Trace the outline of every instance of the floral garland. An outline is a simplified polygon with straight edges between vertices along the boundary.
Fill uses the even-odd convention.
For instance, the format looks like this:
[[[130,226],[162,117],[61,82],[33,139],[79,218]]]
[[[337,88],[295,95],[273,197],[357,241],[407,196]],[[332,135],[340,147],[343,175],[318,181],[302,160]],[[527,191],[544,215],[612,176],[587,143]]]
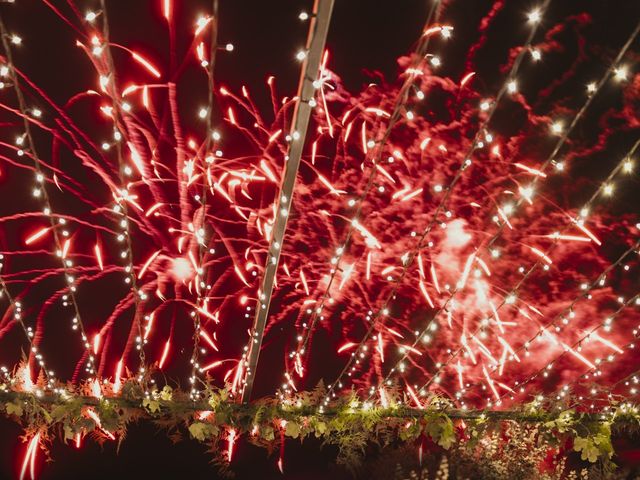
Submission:
[[[386,407],[360,402],[354,395],[337,399],[327,408],[320,410],[316,407],[326,393],[322,384],[312,391],[299,393],[285,401],[274,398],[265,398],[245,405],[230,399],[227,389],[207,388],[204,394],[205,401],[194,402],[184,393],[167,386],[147,392],[134,380],[124,382],[117,396],[87,395],[89,385],[73,388],[61,385],[46,389],[33,386],[27,391],[15,377],[0,385],[0,411],[23,426],[26,438],[37,437],[41,448],[48,453],[47,446],[56,438],[79,444],[88,435],[100,442],[124,439],[129,422],[146,419],[165,429],[174,441],[179,441],[187,433],[193,439],[211,445],[217,465],[224,471],[232,460],[235,443],[241,438],[272,451],[281,448],[280,467],[285,439],[317,438],[325,445],[337,446],[338,452],[337,462],[352,469],[357,468],[364,456],[366,448],[373,443],[381,447],[412,441],[428,442],[436,448],[466,455],[481,447],[492,434],[508,435],[504,425],[527,425],[535,430],[521,431],[519,435],[530,435],[536,444],[556,448],[558,455],[579,451],[581,460],[596,464],[608,471],[613,467],[612,431],[640,431],[640,414],[638,408],[629,404],[612,405],[600,413],[588,413],[566,408],[559,404],[542,408],[540,404],[528,404],[519,410],[499,411],[460,410],[454,408],[444,399],[434,396],[426,401],[423,409],[410,408],[404,403],[399,390],[389,389]]]

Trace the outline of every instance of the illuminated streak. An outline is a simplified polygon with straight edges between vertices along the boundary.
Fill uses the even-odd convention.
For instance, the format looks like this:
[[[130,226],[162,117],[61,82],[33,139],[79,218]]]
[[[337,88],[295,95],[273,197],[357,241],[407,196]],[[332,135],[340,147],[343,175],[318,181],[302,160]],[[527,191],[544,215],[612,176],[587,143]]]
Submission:
[[[456,366],[456,368],[458,376],[459,386],[461,390],[464,389],[463,374],[463,368],[461,364],[460,360],[458,360]]]
[[[306,295],[309,295],[309,290],[306,278],[303,270],[301,268],[300,270],[300,277],[303,287],[305,291]]]
[[[489,375],[484,365],[483,364],[482,369],[485,377],[497,401],[500,401],[500,397],[496,389],[493,381]]]
[[[318,173],[318,178],[331,192],[332,193],[338,196],[347,192],[340,190],[336,190],[331,184],[323,175],[319,174]]]
[[[291,278],[290,270],[289,269],[287,264],[285,263],[283,263],[283,268],[287,276],[287,277]],[[247,269],[249,269],[249,266],[247,266]]]
[[[344,344],[339,348],[338,347],[337,353],[341,353],[352,348],[358,344],[352,342],[348,342]]]
[[[472,340],[477,344],[480,349],[481,353],[482,353],[495,364],[496,364],[500,363],[495,359],[491,353],[487,348],[476,336],[472,336]]]
[[[514,163],[514,166],[527,172],[540,177],[545,178],[548,176],[543,172],[539,170],[531,168],[527,166],[520,163]]]
[[[20,480],[24,480],[28,468],[31,480],[35,480],[35,460],[40,437],[40,433],[37,433],[31,440],[28,447],[23,460],[20,476]]]
[[[213,320],[217,323],[219,323],[219,312],[215,311],[217,312],[212,313],[201,307],[197,309],[198,312]]]
[[[589,242],[593,241],[589,238],[579,236],[571,235],[554,234],[553,234],[546,235],[546,239],[547,238],[559,240],[575,241],[582,242]]]
[[[418,257],[417,255],[418,261],[418,266],[421,280],[422,279],[426,278],[425,277],[423,262],[422,258],[421,253],[418,253]]]
[[[381,332],[378,336],[378,339],[376,348],[378,351],[380,355],[381,363],[384,363],[384,348],[382,334]]]
[[[283,465],[283,459],[284,458],[280,457],[277,462],[277,465],[279,470],[281,474],[284,474]]]
[[[489,301],[489,304],[491,308],[493,314],[493,318],[498,326],[500,330],[501,333],[504,333],[503,323],[500,318],[498,314],[497,310],[493,301]]]
[[[487,276],[491,276],[491,273],[487,265],[480,257],[476,257],[476,260],[480,265],[483,270],[487,275]]]
[[[338,289],[339,290],[341,290],[352,274],[355,266],[355,262],[354,264],[346,265],[343,270],[340,283]]]
[[[213,19],[210,17],[205,17],[207,18],[202,18],[198,20],[197,25],[197,27],[194,33],[194,36],[198,36],[206,27],[211,21]]]
[[[424,151],[431,141],[431,138],[429,137],[422,140],[419,147],[421,151]]]
[[[103,260],[101,252],[101,250],[97,242],[94,246],[94,251],[96,259],[98,263],[98,265],[101,271],[104,270]]]
[[[122,97],[124,97],[135,91],[140,88],[140,87],[134,84],[132,84],[125,88],[122,92]]]
[[[207,332],[202,329],[200,331],[200,335],[211,347],[213,349],[216,351],[219,351],[218,347],[215,344],[211,338],[207,333]]]
[[[100,346],[101,341],[101,337],[100,333],[98,333],[94,335],[93,344],[93,350],[94,354],[97,354],[98,351]]]
[[[393,271],[396,267],[394,266],[390,266],[388,267],[387,267],[381,271],[381,275],[384,276],[388,274]]]
[[[275,132],[269,137],[268,142],[269,144],[276,140],[281,134],[282,133],[282,129],[280,129]]]
[[[144,85],[142,89],[142,101],[143,105],[147,110],[149,107],[149,89],[147,85]],[[157,176],[158,175],[159,178],[159,176],[156,171]]]
[[[609,347],[619,353],[623,353],[623,350],[621,349],[615,344],[607,339],[606,339],[602,337],[595,331],[594,330],[591,334],[596,340]]]
[[[81,433],[76,433],[75,438],[75,445],[76,449],[80,449],[81,447],[81,442],[82,438]]]
[[[520,362],[520,359],[509,343],[503,338],[499,336],[498,335],[498,340],[505,348],[514,358],[517,362]]]
[[[502,210],[502,209],[499,208],[497,209],[500,216],[510,229],[514,229],[513,228],[511,224],[508,219],[508,218]]]
[[[196,261],[192,251],[191,250],[188,252],[188,256],[191,262],[193,267],[196,272],[200,269],[199,268]]]
[[[99,380],[98,379],[94,379],[91,386],[92,394],[94,397],[99,399],[102,398],[102,392]]]
[[[419,188],[405,196],[401,199],[402,202],[407,201],[423,192],[423,188]]]
[[[345,129],[344,140],[345,144],[347,142],[351,132],[353,124],[353,121],[347,125]]]
[[[137,277],[138,279],[142,278],[142,277],[148,268],[155,259],[159,254],[162,251],[160,250],[155,251],[144,264],[139,273]]]
[[[568,345],[563,342],[561,342],[562,347],[590,368],[595,369],[596,368],[594,364],[587,359],[580,353],[576,351]]]
[[[376,165],[376,169],[380,172],[390,181],[395,184],[396,182],[390,174],[381,166],[377,164]]]
[[[435,308],[434,304],[430,297],[422,279],[420,279],[419,282],[420,289],[423,295],[432,309]]]
[[[160,361],[158,365],[159,369],[162,369],[166,360],[167,359],[170,347],[170,339],[168,339],[165,344],[162,355]]]
[[[287,382],[292,389],[292,390],[297,392],[297,388],[296,388],[295,384],[292,379],[288,372],[285,372],[285,377],[287,380]],[[299,373],[298,373],[301,378],[303,376]],[[297,371],[297,368],[296,369]]]
[[[476,72],[470,72],[463,77],[460,83],[460,87],[463,87],[475,76]]]
[[[369,280],[370,280],[371,276],[371,267],[372,257],[372,253],[370,250],[367,254],[366,271],[366,279]]]
[[[130,52],[132,53],[132,57],[139,63],[145,67],[149,72],[157,78],[160,78],[161,76],[160,72],[147,60],[135,52]]]
[[[203,367],[202,367],[201,371],[204,372],[214,368],[222,364],[223,362],[220,360],[216,361],[215,361]]]
[[[272,182],[277,183],[278,183],[276,175],[273,173],[264,159],[262,159],[260,163],[260,167],[262,171],[263,171]]]
[[[127,142],[127,144],[130,150],[131,154],[131,159],[141,176],[144,176],[143,164],[142,159],[139,153],[135,147],[132,142]]]
[[[417,396],[411,386],[407,384],[407,391],[414,402],[419,409],[424,409],[424,407],[419,400]]]
[[[86,408],[85,412],[89,418],[90,417],[93,420],[96,425],[106,436],[112,440],[115,440],[115,436],[111,432],[107,430],[102,427],[100,418],[99,417],[95,411],[91,408]]]
[[[376,248],[381,249],[382,247],[378,240],[363,226],[357,220],[352,220],[352,224],[356,230],[358,230],[365,238],[366,243],[369,248]]]
[[[114,393],[118,393],[120,391],[121,385],[121,378],[123,366],[123,359],[120,359],[117,364],[116,368],[115,377],[112,389]]]
[[[420,351],[413,347],[408,345],[402,344],[401,343],[401,347],[407,350],[420,356],[422,356],[422,354]]]
[[[250,286],[250,285],[246,280],[240,269],[239,269],[237,265],[233,267],[237,275],[246,286]]]
[[[365,109],[365,112],[375,113],[378,116],[382,116],[388,118],[392,117],[389,113],[379,108],[371,107]]]
[[[237,126],[237,124],[233,111],[231,107],[229,107],[228,110],[228,119],[231,124],[235,126]]]
[[[367,142],[366,135],[366,122],[363,122],[361,128],[361,142],[363,151],[366,155],[368,152]]]
[[[238,365],[236,368],[236,373],[233,380],[231,387],[231,392],[235,394],[237,391],[240,380],[242,376],[243,369],[242,366],[243,366],[242,361],[238,361]]]
[[[70,246],[70,239],[66,239],[64,243],[63,244],[61,255],[62,258],[65,259],[68,253]]]
[[[317,150],[317,140],[312,143],[312,147],[311,158],[312,165],[315,165],[315,162]]]
[[[461,337],[461,342],[463,346],[469,355],[474,365],[477,364],[476,358],[468,343],[467,339],[465,334],[463,333]]]
[[[407,185],[400,190],[395,191],[391,198],[394,200],[400,197],[409,191],[411,187]]]
[[[171,17],[171,0],[163,0],[163,15],[167,21],[170,21]]]
[[[475,253],[472,253],[467,259],[458,287],[459,289],[463,289],[465,287],[471,268],[472,265],[476,255]]]
[[[575,222],[576,226],[581,230],[599,246],[603,245],[602,244],[596,236],[592,233],[580,222]]]
[[[390,333],[399,338],[405,339],[404,338],[404,336],[400,334],[400,333],[393,329],[389,327],[386,327],[386,328],[389,332]]]
[[[152,312],[149,316],[149,318],[147,324],[145,328],[144,337],[145,341],[147,339],[152,328],[154,320],[155,312]]]
[[[431,277],[437,292],[440,294],[441,292],[438,281],[435,268],[433,264],[432,263],[430,269]]]
[[[506,385],[498,381],[495,381],[495,383],[506,390],[510,391],[512,393],[516,393],[513,389]]]
[[[227,443],[228,441],[227,456],[227,461],[231,463],[233,452],[233,450],[236,438],[236,430],[234,429],[230,429],[228,434]]]
[[[452,327],[452,310],[453,309],[449,308],[447,310],[446,308],[447,316],[447,323],[449,328],[451,329]]]
[[[534,254],[535,254],[544,260],[549,265],[553,263],[552,261],[545,253],[538,249],[534,247],[529,247]]]
[[[148,217],[154,212],[158,209],[164,204],[162,203],[156,203],[145,212],[145,216]]]
[[[383,386],[380,386],[378,390],[380,398],[381,404],[384,408],[389,408],[389,401],[385,390]]]
[[[29,245],[33,243],[45,235],[49,231],[51,227],[46,227],[37,231],[26,239],[24,243],[26,244],[24,245]]]

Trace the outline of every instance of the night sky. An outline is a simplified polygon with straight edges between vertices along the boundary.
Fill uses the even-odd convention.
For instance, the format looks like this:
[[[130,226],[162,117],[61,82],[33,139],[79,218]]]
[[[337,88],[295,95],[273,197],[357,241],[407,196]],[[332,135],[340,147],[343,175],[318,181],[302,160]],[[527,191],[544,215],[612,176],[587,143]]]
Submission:
[[[294,95],[300,71],[294,55],[304,43],[308,25],[297,18],[301,10],[311,11],[311,1],[220,0],[220,43],[234,43],[233,53],[220,52],[216,67],[217,83],[235,88],[246,84],[261,110],[270,108],[265,79],[275,74],[280,95]],[[398,72],[398,58],[411,51],[422,29],[430,3],[423,0],[336,0],[327,43],[331,56],[330,67],[343,81],[346,88],[354,92],[381,78],[393,82]],[[164,433],[149,424],[131,425],[118,453],[113,442],[101,446],[88,440],[80,451],[57,442],[51,450],[53,462],[39,468],[41,479],[110,478],[218,478],[204,446],[188,439],[173,446]],[[17,0],[15,5],[0,5],[0,13],[9,30],[18,32],[24,40],[13,61],[60,103],[84,88],[95,88],[95,73],[75,44],[76,34],[38,0]],[[625,0],[555,0],[544,20],[550,24],[584,13],[594,20],[580,31],[587,56],[610,59],[640,19],[640,2]],[[108,0],[111,40],[150,54],[158,66],[169,63],[166,29],[158,0]],[[488,31],[488,40],[475,57],[476,89],[493,95],[503,79],[499,67],[504,64],[506,50],[525,39],[524,17],[536,2],[519,0],[510,1]],[[458,80],[467,72],[466,53],[478,39],[478,23],[495,2],[482,0],[447,1],[444,19],[455,26],[453,37],[442,49],[443,66],[438,73]],[[318,442],[308,441],[304,446],[291,442],[286,446],[286,478],[349,478],[332,466],[333,450],[319,448]],[[256,395],[271,394],[280,382],[283,352],[295,332],[284,329],[269,339],[258,370]],[[283,478],[276,468],[277,453],[271,456],[240,441],[232,467],[240,478]],[[14,478],[25,445],[17,439],[21,432],[15,424],[0,417],[0,478]],[[187,125],[198,126],[194,113],[206,99],[206,84],[193,65],[188,65],[178,83],[189,87],[180,92],[181,111]],[[526,88],[534,93],[561,75],[581,47],[569,31],[564,52],[545,64],[544,75],[526,79]],[[209,12],[209,1],[178,1],[175,13],[179,56],[189,47],[187,34],[198,14]],[[329,335],[316,338],[314,358],[327,358],[326,365],[315,368],[313,379],[332,379],[343,363],[334,356],[336,339]],[[600,157],[598,164],[581,167],[583,176],[599,178],[636,139],[637,134],[620,134],[619,143]],[[596,134],[599,113],[621,101],[617,94],[604,91],[602,103],[597,100],[577,133],[586,139]],[[0,204],[19,192],[21,177],[5,173],[0,162]],[[638,188],[624,191],[616,202],[616,211],[639,214]],[[19,355],[20,341],[17,334],[0,340],[0,359],[10,363]],[[546,103],[585,89],[581,75],[574,75]],[[81,9],[99,10],[96,0],[81,1]],[[637,40],[630,56],[636,66],[640,57]],[[565,191],[558,202],[569,203],[572,195]],[[601,74],[601,61],[591,73],[594,78]],[[119,69],[121,84],[127,83],[127,73]],[[88,301],[99,300],[105,291],[96,292]],[[51,0],[53,4],[65,10],[65,1]],[[584,73],[595,64],[585,61]],[[9,239],[17,232],[2,232]],[[508,117],[497,120],[507,125]],[[0,213],[10,209],[0,206]]]

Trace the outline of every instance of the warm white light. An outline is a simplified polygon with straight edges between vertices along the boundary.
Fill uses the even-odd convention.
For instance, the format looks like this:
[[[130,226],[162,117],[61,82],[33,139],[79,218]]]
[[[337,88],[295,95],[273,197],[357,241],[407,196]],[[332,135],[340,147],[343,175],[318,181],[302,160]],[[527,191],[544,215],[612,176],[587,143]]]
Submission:
[[[193,274],[193,269],[191,263],[187,259],[180,257],[173,259],[171,271],[176,279],[182,281],[189,279]]]
[[[534,61],[540,61],[541,59],[541,52],[537,49],[535,49],[531,51],[531,54]]]
[[[298,17],[301,21],[305,21],[308,20],[309,16],[307,12],[303,11],[298,15]]]
[[[563,130],[563,126],[562,122],[558,121],[555,121],[551,126],[551,131],[555,134],[560,134]]]
[[[198,114],[199,118],[204,119],[206,118],[208,113],[208,109],[206,108],[201,108]]]
[[[534,23],[536,23],[540,21],[541,17],[541,13],[539,9],[535,9],[528,14],[528,18],[529,22]]]
[[[614,78],[619,81],[623,81],[627,79],[628,75],[628,68],[625,66],[620,66],[614,70]]]
[[[515,80],[514,81],[510,81],[507,85],[507,88],[508,92],[513,94],[514,93],[517,91],[517,84]]]
[[[85,20],[88,22],[92,22],[96,20],[97,14],[94,12],[90,11],[85,16]]]
[[[231,43],[227,43],[225,47],[226,51],[230,52],[234,50],[234,45]]]
[[[302,61],[306,58],[307,54],[305,51],[301,50],[296,54],[296,58],[298,61]]]

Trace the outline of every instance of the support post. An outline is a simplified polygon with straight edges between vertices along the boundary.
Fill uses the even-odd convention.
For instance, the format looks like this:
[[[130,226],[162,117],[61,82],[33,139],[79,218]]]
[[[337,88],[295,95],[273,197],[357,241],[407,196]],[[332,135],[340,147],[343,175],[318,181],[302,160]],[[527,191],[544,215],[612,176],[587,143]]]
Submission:
[[[250,339],[244,385],[241,402],[246,403],[250,400],[269,309],[289,214],[291,210],[296,180],[312,108],[309,102],[314,99],[316,90],[313,84],[317,78],[329,26],[334,0],[315,0],[313,11],[311,16],[305,53],[298,87],[297,100],[292,120],[289,136],[288,160],[286,161],[278,196],[276,214],[260,289],[258,293],[258,302]]]

